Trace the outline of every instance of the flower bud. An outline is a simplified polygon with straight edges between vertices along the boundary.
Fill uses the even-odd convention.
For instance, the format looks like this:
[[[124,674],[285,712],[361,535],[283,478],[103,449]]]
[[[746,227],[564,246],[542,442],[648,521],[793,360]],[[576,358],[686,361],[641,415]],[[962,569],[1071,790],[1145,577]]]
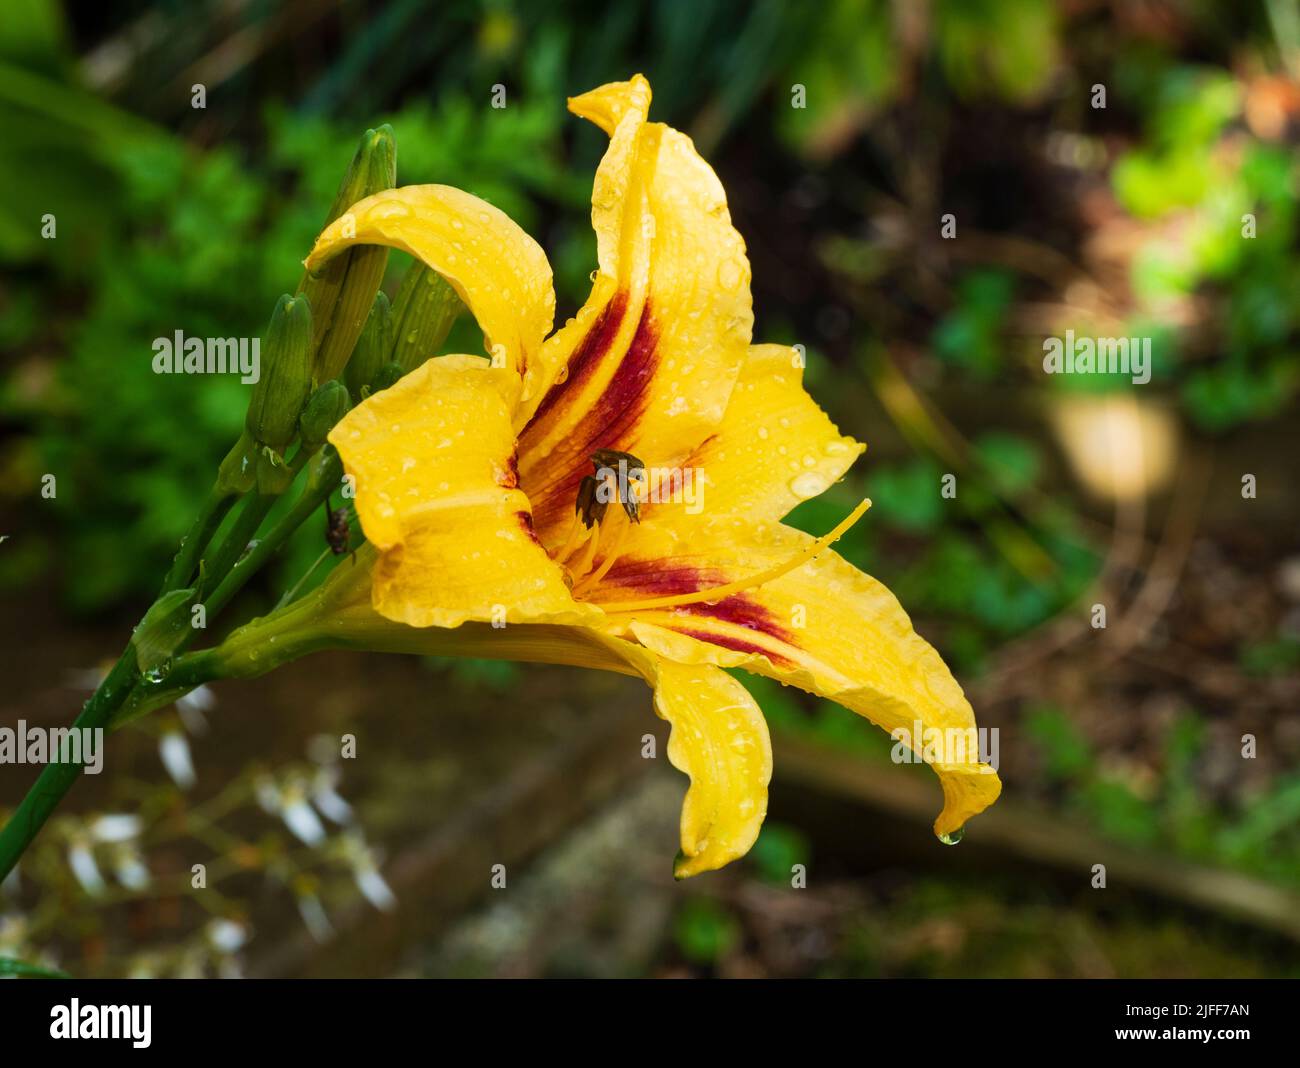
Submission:
[[[286,295],[280,298],[270,323],[262,351],[262,373],[254,387],[246,417],[246,430],[257,444],[282,451],[294,438],[300,413],[311,389],[311,358],[312,312],[306,296],[290,297]]]
[[[383,391],[397,382],[404,374],[403,368],[395,362],[389,362],[382,367],[372,380],[369,389],[371,395]]]
[[[223,496],[235,496],[247,492],[256,483],[256,459],[258,447],[245,427],[240,437],[220,465],[217,480],[217,488]]]
[[[386,246],[355,246],[331,260],[318,275],[306,274],[298,290],[309,297],[316,314],[314,371],[316,383],[327,382],[342,374],[370,312],[385,271],[389,251]],[[325,222],[327,226],[355,203],[375,193],[394,187],[396,182],[396,150],[392,128],[384,124],[376,130],[368,130],[362,139]]]
[[[381,368],[389,361],[392,342],[391,329],[391,309],[387,296],[381,291],[376,296],[369,315],[346,369],[344,381],[351,396],[361,398],[365,389],[369,387]]]
[[[325,441],[329,433],[350,408],[349,391],[340,381],[332,380],[319,387],[312,395],[303,410],[300,420],[301,447],[308,452],[314,451]]]
[[[393,306],[393,331],[394,343],[391,357],[406,372],[413,370],[438,353],[463,306],[455,292],[447,281],[420,261],[415,261],[404,278]]]

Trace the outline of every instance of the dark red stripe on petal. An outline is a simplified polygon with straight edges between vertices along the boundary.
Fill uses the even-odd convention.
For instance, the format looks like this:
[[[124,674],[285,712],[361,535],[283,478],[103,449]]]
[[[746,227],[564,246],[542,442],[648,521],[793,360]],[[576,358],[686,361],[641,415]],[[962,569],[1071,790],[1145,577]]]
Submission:
[[[657,337],[648,300],[626,351],[599,396],[592,401],[569,436],[555,446],[550,457],[543,460],[536,475],[530,475],[527,489],[539,522],[545,529],[573,506],[581,479],[591,472],[590,455],[603,447],[627,452],[638,423],[647,406],[657,360]],[[590,376],[606,352],[624,312],[626,297],[616,297],[609,305],[608,321],[613,325],[592,331],[583,347],[589,354],[572,362],[571,379],[564,384],[566,390],[575,373],[580,380]]]
[[[704,588],[723,584],[727,579],[714,569],[704,569],[657,560],[628,560],[618,562],[601,582],[603,587],[616,586],[637,591],[649,597],[671,596],[694,593]]]
[[[621,290],[615,294],[598,315],[595,321],[568,361],[566,377],[563,382],[557,382],[548,390],[529,422],[529,427],[545,417],[569,389],[580,389],[591,377],[612,344],[622,323],[627,307],[627,292]]]
[[[644,410],[648,392],[657,364],[657,350],[658,336],[651,316],[651,302],[646,300],[635,333],[613,376],[585,417],[582,425],[587,443],[586,451],[597,448],[623,449],[629,443],[625,438],[628,430],[634,427]]]
[[[694,638],[707,644],[739,652],[764,656],[776,666],[791,670],[797,665],[791,659],[755,643],[737,637],[725,636],[703,631],[677,627],[669,628],[682,635]]]
[[[727,577],[717,570],[670,564],[665,561],[639,560],[616,564],[600,583],[603,589],[616,588],[634,591],[648,599],[697,593],[727,583]],[[676,606],[670,611],[709,618],[766,634],[779,641],[794,644],[789,632],[768,607],[752,599],[742,592],[725,597],[715,603],[703,602]]]
[[[777,621],[769,608],[749,599],[743,594],[735,594],[714,604],[702,603],[677,606],[676,611],[711,618],[764,633],[782,641],[789,641],[789,634]]]

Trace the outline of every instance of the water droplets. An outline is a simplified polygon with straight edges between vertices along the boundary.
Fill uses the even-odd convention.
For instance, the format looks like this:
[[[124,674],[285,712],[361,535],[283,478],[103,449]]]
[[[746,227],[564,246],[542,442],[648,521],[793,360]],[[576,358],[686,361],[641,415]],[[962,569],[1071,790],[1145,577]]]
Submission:
[[[938,836],[940,842],[946,845],[956,845],[963,839],[965,831],[963,826],[950,833],[944,834]]]
[[[815,471],[805,471],[793,478],[789,485],[791,492],[801,499],[808,499],[820,495],[828,488],[828,481],[823,475]]]
[[[371,211],[371,217],[377,220],[388,220],[405,218],[411,216],[411,210],[409,206],[399,201],[392,201],[375,206]]]
[[[730,257],[719,266],[717,274],[717,280],[720,287],[727,291],[733,291],[740,288],[745,279],[745,268],[742,262]]]

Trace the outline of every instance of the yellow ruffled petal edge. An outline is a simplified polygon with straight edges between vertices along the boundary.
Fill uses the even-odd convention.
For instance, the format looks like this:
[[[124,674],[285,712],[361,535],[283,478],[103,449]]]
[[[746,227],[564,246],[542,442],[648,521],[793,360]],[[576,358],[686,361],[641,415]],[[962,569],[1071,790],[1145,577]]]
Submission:
[[[680,823],[680,854],[674,865],[674,878],[682,879],[720,868],[748,853],[757,838],[766,815],[773,760],[767,724],[757,703],[740,682],[713,664],[673,662],[641,646],[590,628],[571,627],[578,650],[597,644],[629,665],[653,687],[655,712],[672,727],[666,754],[673,765],[691,780],[684,799]]]
[[[681,853],[673,871],[679,879],[719,868],[747,853],[757,838],[767,811],[767,789],[772,773],[772,750],[766,722],[756,702],[741,683],[719,668],[704,664],[686,665],[658,658],[655,670],[655,708],[658,715],[672,725],[667,754],[671,763],[691,779],[682,809],[680,829]]]
[[[937,652],[915,632],[905,612],[886,588],[827,548],[811,561],[766,584],[708,603],[643,610],[630,607],[609,615],[609,626],[672,661],[744,668],[841,703],[891,733],[904,732],[916,754],[930,761],[940,780],[946,802],[935,824],[936,835],[951,835],[996,799],[1001,786],[994,768],[979,762],[975,717],[968,702]],[[688,539],[660,530],[658,547],[650,544],[656,532],[646,530],[636,546],[615,564],[591,597],[595,603],[626,605],[639,589],[646,599],[671,592],[684,593],[746,578],[789,558],[813,541],[807,534],[782,526],[729,518],[699,525]]]
[[[441,185],[420,185],[387,190],[357,202],[322,232],[304,263],[309,270],[315,270],[343,250],[357,244],[385,245],[411,254],[448,280],[484,331],[486,350],[496,366],[512,368],[524,376],[526,386],[539,372],[537,364],[541,346],[553,323],[555,302],[550,265],[541,247],[501,210],[463,190]]]

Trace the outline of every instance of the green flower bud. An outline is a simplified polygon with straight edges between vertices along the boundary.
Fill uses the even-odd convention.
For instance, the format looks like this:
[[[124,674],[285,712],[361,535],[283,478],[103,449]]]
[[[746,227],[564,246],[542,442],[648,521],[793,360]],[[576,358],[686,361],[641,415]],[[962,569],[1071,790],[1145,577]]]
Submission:
[[[313,451],[325,441],[329,433],[350,408],[349,390],[340,382],[334,379],[321,386],[314,392],[303,410],[300,420],[301,446],[304,450]]]
[[[404,374],[403,368],[395,362],[389,362],[382,367],[372,380],[367,395],[372,395],[388,388],[397,382]]]
[[[262,350],[262,365],[260,377],[254,386],[245,422],[246,430],[255,442],[282,451],[294,438],[300,413],[311,390],[311,358],[312,312],[306,296],[280,298],[270,323]]]
[[[256,482],[256,458],[258,447],[245,427],[240,437],[220,465],[217,480],[217,487],[223,496],[234,496],[247,492]]]
[[[404,278],[393,306],[393,328],[394,344],[391,358],[407,372],[412,371],[438,352],[464,306],[448,282],[421,262],[415,261]]]
[[[380,291],[376,296],[369,315],[346,369],[344,381],[351,396],[361,397],[365,388],[369,386],[379,371],[388,360],[392,342],[391,333],[391,309],[387,295]]]
[[[309,297],[316,315],[314,380],[319,383],[331,380],[342,374],[370,313],[387,265],[388,247],[367,245],[354,247],[331,259],[318,275],[306,274],[298,290]],[[396,181],[396,149],[392,128],[384,124],[376,130],[368,130],[362,139],[325,222],[328,226],[355,203],[375,193],[395,187]]]

